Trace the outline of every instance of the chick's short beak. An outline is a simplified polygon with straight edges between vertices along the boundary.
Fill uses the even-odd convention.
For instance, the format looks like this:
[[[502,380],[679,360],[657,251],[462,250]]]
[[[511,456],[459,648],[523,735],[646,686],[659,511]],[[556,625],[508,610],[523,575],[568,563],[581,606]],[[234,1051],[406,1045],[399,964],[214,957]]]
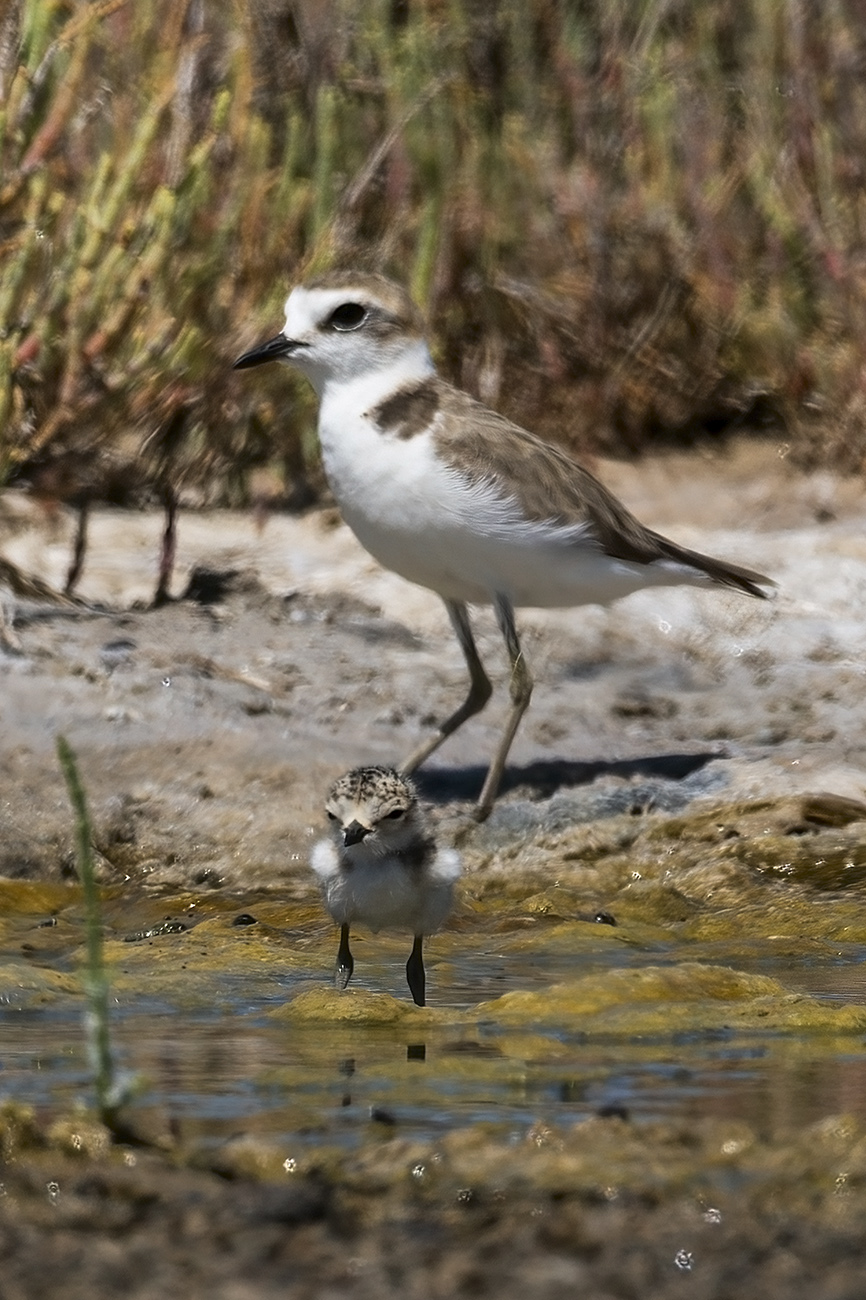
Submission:
[[[361,842],[370,832],[370,828],[364,826],[355,819],[345,827],[343,832],[344,840],[344,845],[348,847]]]

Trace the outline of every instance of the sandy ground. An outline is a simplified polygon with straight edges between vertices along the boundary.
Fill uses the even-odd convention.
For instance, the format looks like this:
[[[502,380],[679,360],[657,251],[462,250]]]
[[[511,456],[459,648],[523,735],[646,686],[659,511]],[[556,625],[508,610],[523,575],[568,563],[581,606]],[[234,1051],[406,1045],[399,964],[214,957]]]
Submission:
[[[7,638],[0,654],[0,875],[55,881],[72,871],[70,814],[54,751],[58,732],[73,743],[90,794],[103,879],[176,887],[286,890],[307,877],[307,855],[329,781],[355,763],[398,761],[463,694],[463,665],[438,600],[377,569],[331,512],[271,517],[262,529],[246,514],[183,514],[173,602],[150,610],[160,525],[157,515],[97,512],[77,606],[1,593]],[[695,1168],[759,1142],[755,1134],[635,1130],[611,1116],[574,1137],[573,1158],[606,1161],[627,1142],[647,1145],[631,1155],[647,1176],[639,1193],[609,1198],[603,1188],[558,1198],[550,1168],[503,1194],[497,1173],[417,1198],[404,1181],[414,1155],[391,1144],[402,1174],[389,1179],[379,1159],[334,1178],[313,1172],[291,1186],[259,1185],[239,1163],[184,1170],[156,1152],[81,1155],[80,1144],[0,1123],[4,1166],[0,1213],[0,1296],[207,1296],[230,1300],[259,1296],[533,1296],[692,1297],[860,1297],[864,1263],[861,1184],[866,1135],[833,1127],[762,1154],[763,1178],[719,1217],[695,1192]],[[860,800],[866,795],[866,732],[862,710],[866,543],[860,485],[789,471],[784,447],[742,443],[717,456],[678,455],[599,471],[642,519],[686,544],[761,569],[780,584],[773,603],[689,588],[638,594],[607,610],[523,611],[520,622],[538,687],[512,754],[503,795],[483,833],[494,850],[568,794],[570,816],[640,808],[823,791]],[[480,648],[498,688],[493,703],[441,749],[420,782],[446,834],[466,823],[508,703],[502,650],[489,612],[479,613]],[[19,493],[0,496],[0,556],[59,587],[68,562],[71,518],[50,517]],[[63,1152],[62,1198],[50,1192]]]

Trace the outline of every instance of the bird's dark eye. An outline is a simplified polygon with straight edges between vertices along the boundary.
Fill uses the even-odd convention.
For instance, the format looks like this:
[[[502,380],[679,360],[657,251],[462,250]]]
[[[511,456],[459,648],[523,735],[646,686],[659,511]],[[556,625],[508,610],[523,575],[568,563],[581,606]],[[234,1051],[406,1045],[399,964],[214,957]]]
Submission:
[[[332,821],[338,820],[337,816],[329,810],[326,810],[328,819]]]
[[[404,814],[405,810],[398,808],[386,814],[387,819],[393,819],[395,820],[401,818]]]
[[[363,324],[367,316],[367,309],[359,303],[351,302],[346,302],[335,308],[328,318],[327,323],[333,329],[343,332],[355,330]]]

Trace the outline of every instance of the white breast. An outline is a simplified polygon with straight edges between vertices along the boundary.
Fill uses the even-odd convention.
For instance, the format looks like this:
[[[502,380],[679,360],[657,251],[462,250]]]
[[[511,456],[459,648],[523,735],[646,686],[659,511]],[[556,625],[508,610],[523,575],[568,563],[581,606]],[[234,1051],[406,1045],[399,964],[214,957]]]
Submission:
[[[479,604],[490,603],[495,594],[506,595],[515,606],[555,607],[610,602],[645,586],[700,581],[700,575],[679,566],[629,564],[606,555],[587,530],[526,521],[516,503],[497,490],[495,482],[473,483],[437,456],[432,430],[407,439],[381,432],[368,414],[394,387],[383,390],[382,374],[378,372],[323,393],[319,430],[325,471],[344,518],[365,548],[385,567],[452,600]]]

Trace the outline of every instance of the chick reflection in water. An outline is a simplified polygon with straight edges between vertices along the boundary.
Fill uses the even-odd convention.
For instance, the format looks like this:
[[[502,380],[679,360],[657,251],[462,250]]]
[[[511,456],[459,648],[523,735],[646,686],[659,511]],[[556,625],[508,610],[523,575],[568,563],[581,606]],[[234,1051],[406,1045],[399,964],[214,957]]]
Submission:
[[[335,974],[337,988],[345,989],[353,973],[354,963],[349,944],[351,924],[358,921],[374,930],[407,930],[415,937],[406,968],[407,981],[415,1004],[425,1006],[424,937],[440,928],[451,909],[454,883],[462,870],[457,852],[438,848],[427,824],[413,785],[393,769],[375,766],[353,769],[334,783],[325,806],[331,825],[331,837],[315,844],[310,863],[320,881],[327,910],[341,929]]]

